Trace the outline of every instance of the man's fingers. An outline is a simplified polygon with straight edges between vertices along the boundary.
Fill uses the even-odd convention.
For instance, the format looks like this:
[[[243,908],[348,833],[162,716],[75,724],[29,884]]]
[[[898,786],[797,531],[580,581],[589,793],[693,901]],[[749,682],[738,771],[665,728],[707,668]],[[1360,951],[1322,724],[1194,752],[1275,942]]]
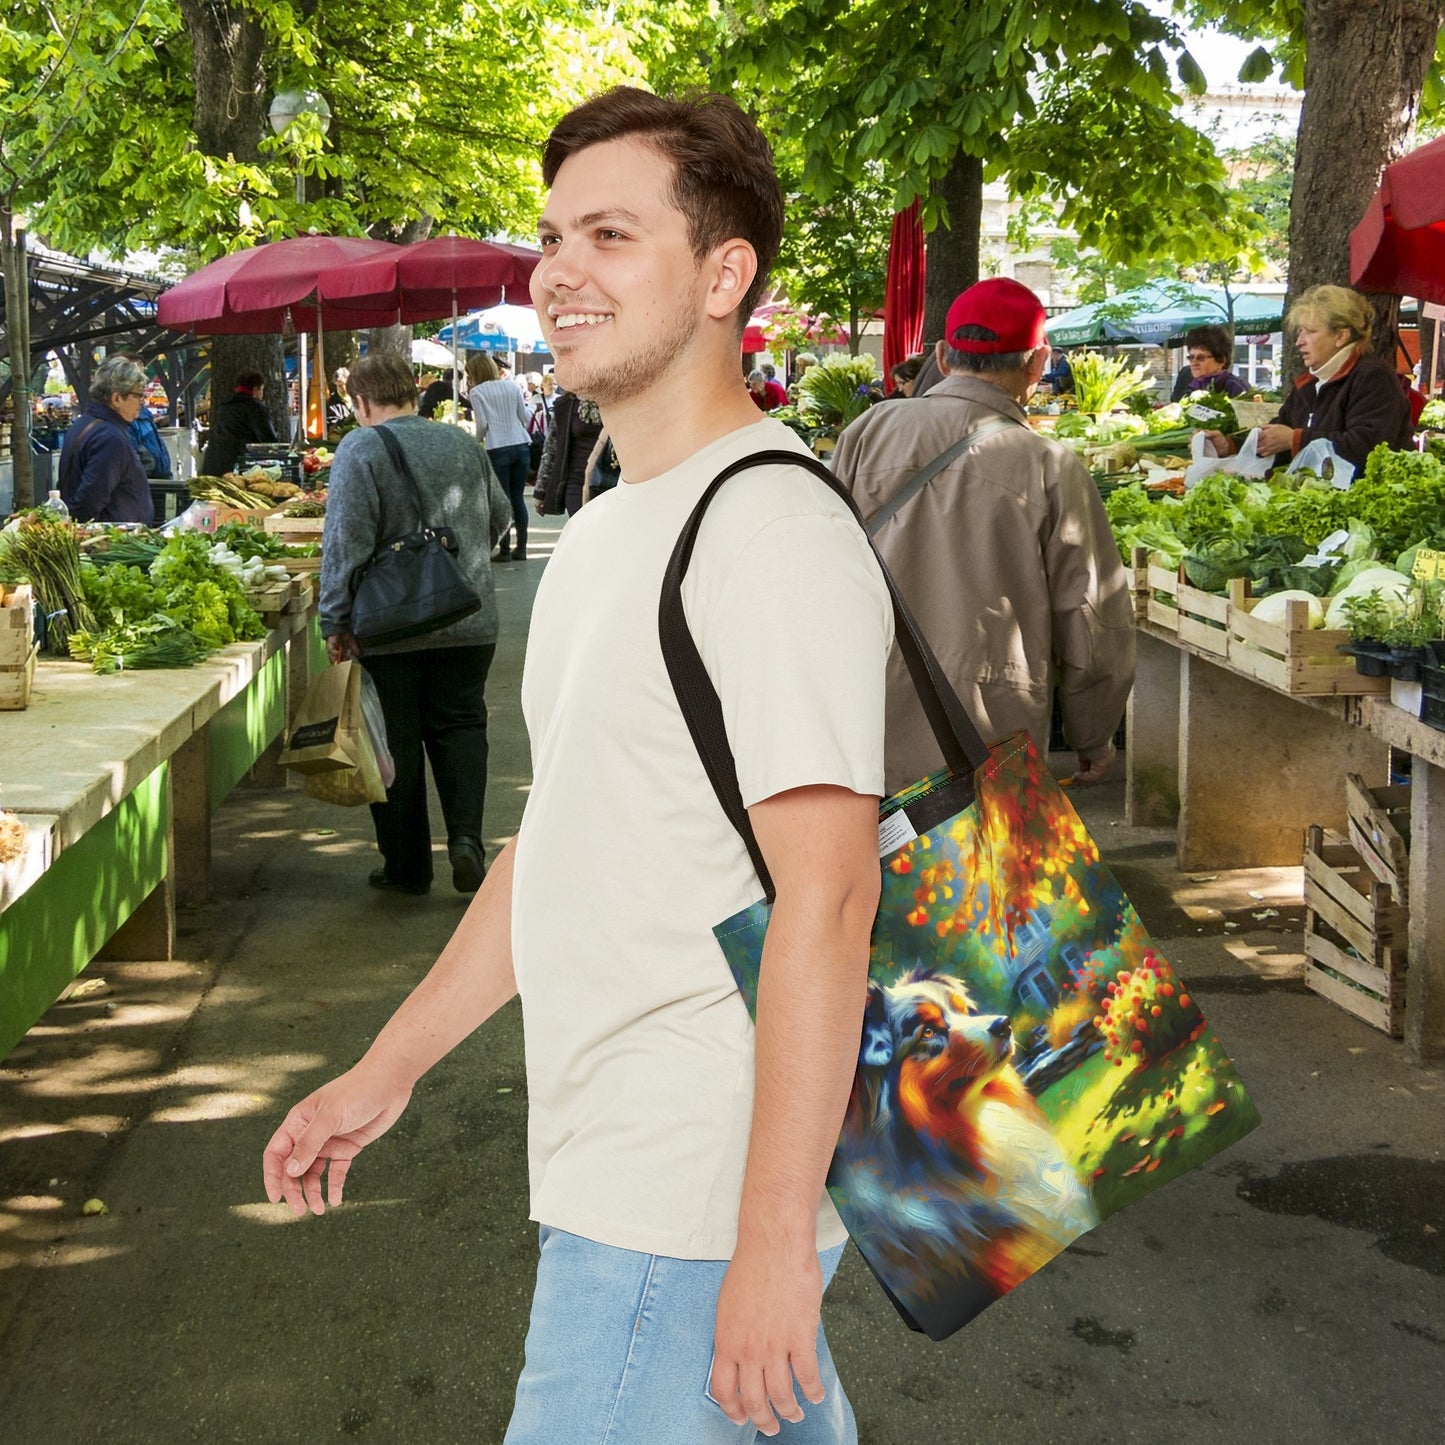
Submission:
[[[800,1391],[808,1402],[815,1405],[823,1402],[825,1394],[815,1349],[810,1349],[805,1352],[794,1355],[792,1362],[792,1372]]]
[[[780,1428],[769,1402],[763,1369],[758,1364],[744,1364],[739,1373],[738,1394],[747,1417],[758,1431],[767,1436],[775,1435]]]
[[[738,1394],[738,1372],[735,1363],[716,1353],[710,1379],[709,1389],[713,1399],[733,1423],[741,1425],[746,1421],[747,1415],[740,1402]]]
[[[332,1157],[327,1175],[327,1199],[330,1206],[334,1208],[342,1205],[344,1187],[352,1160]]]
[[[803,1412],[797,1401],[793,1388],[793,1379],[787,1360],[784,1358],[771,1363],[765,1371],[765,1383],[768,1399],[773,1411],[780,1419],[795,1422],[803,1420]]]

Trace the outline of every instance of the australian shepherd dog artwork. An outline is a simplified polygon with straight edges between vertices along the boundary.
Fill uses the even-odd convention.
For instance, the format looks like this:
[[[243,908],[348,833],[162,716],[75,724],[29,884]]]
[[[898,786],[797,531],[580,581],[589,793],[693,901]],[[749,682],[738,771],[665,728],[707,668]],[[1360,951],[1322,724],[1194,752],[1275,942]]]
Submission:
[[[989,762],[968,781],[941,772],[885,802],[879,817],[883,894],[875,924],[856,1078],[828,1181],[828,1191],[861,1254],[910,1326],[941,1340],[1005,1295],[1108,1215],[1240,1139],[1259,1119],[1232,1065],[1182,981],[1163,958],[1026,734],[993,745]],[[714,930],[748,1007],[753,1010],[769,907],[758,902]]]

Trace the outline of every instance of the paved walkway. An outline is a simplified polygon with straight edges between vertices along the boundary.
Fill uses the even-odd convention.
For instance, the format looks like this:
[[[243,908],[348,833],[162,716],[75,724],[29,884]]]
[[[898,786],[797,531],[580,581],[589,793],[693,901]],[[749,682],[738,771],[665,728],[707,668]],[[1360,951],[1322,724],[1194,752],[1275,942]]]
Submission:
[[[0,1066],[0,1439],[31,1445],[361,1440],[412,1445],[496,1445],[520,1360],[534,1255],[524,1176],[525,1077],[515,1004],[421,1083],[409,1114],[354,1169],[345,1210],[301,1223],[263,1201],[258,1163],[262,1146],[290,1101],[352,1060],[444,944],[464,904],[442,887],[419,901],[380,895],[363,885],[373,860],[368,818],[284,792],[239,791],[218,813],[214,903],[183,914],[177,963],[93,967]],[[1237,1148],[1110,1221],[942,1347],[906,1334],[854,1254],[846,1258],[825,1312],[865,1445],[1014,1441],[1120,1445],[1254,1441],[1439,1445],[1445,1368],[1445,1075],[1408,1064],[1397,1046],[1304,991],[1298,981],[1298,872],[1183,880],[1171,869],[1171,835],[1123,827],[1120,783],[1080,800],[1106,854],[1237,1059],[1266,1122]],[[493,742],[486,829],[495,842],[516,828],[529,778],[517,697],[526,619],[550,540],[540,528],[533,562],[499,570],[505,634],[489,687]]]

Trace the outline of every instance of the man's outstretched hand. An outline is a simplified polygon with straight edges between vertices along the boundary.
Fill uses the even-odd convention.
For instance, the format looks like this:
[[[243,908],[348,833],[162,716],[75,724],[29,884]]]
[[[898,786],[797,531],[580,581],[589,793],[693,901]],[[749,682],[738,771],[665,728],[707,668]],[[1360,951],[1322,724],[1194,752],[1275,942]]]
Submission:
[[[404,1111],[412,1089],[389,1081],[366,1067],[364,1062],[306,1097],[290,1111],[266,1147],[263,1158],[263,1175],[267,1196],[273,1204],[285,1199],[296,1216],[324,1213],[321,1181],[328,1164],[326,1202],[335,1207],[342,1204],[344,1185],[352,1161],[362,1149],[384,1133]]]

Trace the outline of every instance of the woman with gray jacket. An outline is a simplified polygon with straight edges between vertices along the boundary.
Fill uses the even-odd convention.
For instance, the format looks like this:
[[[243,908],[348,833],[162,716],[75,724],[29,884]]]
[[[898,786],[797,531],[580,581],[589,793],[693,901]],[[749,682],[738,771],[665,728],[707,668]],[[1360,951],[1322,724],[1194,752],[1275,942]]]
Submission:
[[[341,441],[333,458],[322,549],[320,624],[332,664],[356,656],[374,680],[379,693],[397,774],[384,803],[371,805],[381,864],[367,880],[373,887],[415,895],[428,893],[433,878],[432,846],[423,757],[429,760],[444,816],[453,884],[459,892],[475,892],[486,869],[481,839],[488,752],[484,690],[499,631],[490,557],[492,544],[510,522],[510,507],[479,444],[466,430],[417,417],[415,383],[406,360],[392,352],[365,356],[351,371],[347,387],[360,426]],[[398,642],[360,646],[351,631],[352,578],[384,542],[418,529],[419,522],[409,486],[396,470],[375,428],[384,425],[395,437],[422,491],[428,525],[453,528],[462,570],[482,600],[481,610],[445,628]]]

